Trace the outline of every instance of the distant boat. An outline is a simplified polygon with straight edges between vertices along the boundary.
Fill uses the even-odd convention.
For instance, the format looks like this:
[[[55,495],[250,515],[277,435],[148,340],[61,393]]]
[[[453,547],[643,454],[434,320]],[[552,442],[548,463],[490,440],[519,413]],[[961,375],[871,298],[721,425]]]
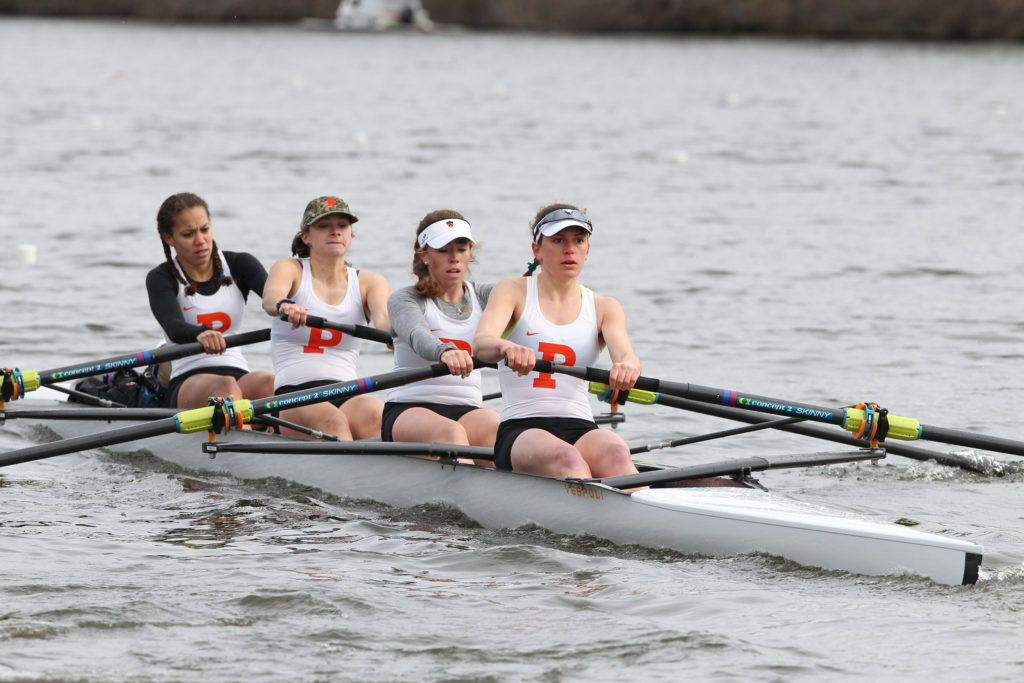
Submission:
[[[397,30],[415,30],[429,32],[435,30],[435,24],[430,19],[420,0],[340,0],[334,20],[306,18],[299,23],[302,28],[324,30],[375,32]]]

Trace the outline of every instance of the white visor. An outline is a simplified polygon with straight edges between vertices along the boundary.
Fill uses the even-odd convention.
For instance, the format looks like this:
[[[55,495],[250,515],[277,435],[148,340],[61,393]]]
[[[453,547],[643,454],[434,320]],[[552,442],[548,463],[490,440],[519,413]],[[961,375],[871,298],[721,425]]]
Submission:
[[[469,223],[465,220],[454,218],[448,218],[432,223],[419,233],[417,240],[421,249],[427,246],[436,249],[441,248],[456,239],[465,238],[474,243]]]
[[[540,229],[539,234],[550,237],[567,228],[572,227],[578,227],[583,229],[590,235],[593,231],[592,226],[588,224],[572,218],[545,223]]]

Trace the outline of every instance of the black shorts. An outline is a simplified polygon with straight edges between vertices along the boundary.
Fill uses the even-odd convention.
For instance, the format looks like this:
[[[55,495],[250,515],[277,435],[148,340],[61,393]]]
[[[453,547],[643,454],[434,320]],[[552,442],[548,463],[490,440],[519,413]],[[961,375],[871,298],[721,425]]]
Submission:
[[[479,409],[479,406],[460,404],[453,405],[423,402],[386,402],[384,408],[382,419],[381,441],[393,441],[392,429],[396,420],[406,410],[417,407],[425,408],[451,420],[457,421],[463,416],[472,411]]]
[[[319,379],[297,384],[284,385],[280,387],[276,387],[274,391],[275,396],[300,391],[304,391],[318,387],[339,383],[344,380],[339,380]],[[338,407],[358,394],[347,394],[335,398],[329,399],[329,402]],[[273,416],[277,416],[279,411],[272,411]]]
[[[599,428],[594,421],[577,418],[525,418],[502,421],[499,425],[494,448],[495,460],[495,469],[512,470],[511,459],[511,451],[514,443],[521,433],[530,429],[541,429],[573,446],[582,436],[591,431]]]
[[[177,397],[181,387],[187,379],[193,376],[201,374],[209,374],[221,376],[230,376],[237,380],[245,376],[249,371],[244,369],[232,366],[212,366],[199,368],[188,371],[169,380],[166,400],[168,407],[177,408]]]

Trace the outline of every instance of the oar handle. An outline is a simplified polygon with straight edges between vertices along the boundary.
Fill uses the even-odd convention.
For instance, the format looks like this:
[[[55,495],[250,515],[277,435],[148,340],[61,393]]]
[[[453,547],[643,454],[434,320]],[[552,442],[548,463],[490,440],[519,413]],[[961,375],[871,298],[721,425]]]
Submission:
[[[372,327],[362,325],[332,322],[322,317],[307,313],[305,326],[322,329],[328,329],[341,332],[348,335],[385,344],[391,344],[394,340],[388,332]],[[280,313],[281,320],[288,321],[288,313]]]

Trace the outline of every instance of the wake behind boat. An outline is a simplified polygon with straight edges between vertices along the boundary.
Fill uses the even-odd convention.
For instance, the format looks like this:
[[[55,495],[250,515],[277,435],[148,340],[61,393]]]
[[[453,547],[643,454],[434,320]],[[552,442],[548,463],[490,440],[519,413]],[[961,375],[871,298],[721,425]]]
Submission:
[[[106,446],[111,452],[149,451],[159,458],[189,469],[225,472],[242,479],[280,477],[343,497],[364,498],[402,507],[430,504],[448,504],[487,528],[513,528],[532,524],[558,533],[591,535],[618,543],[670,549],[687,554],[713,556],[764,553],[782,557],[804,565],[871,575],[916,574],[947,585],[973,584],[977,580],[983,549],[974,543],[891,524],[860,519],[838,511],[796,501],[753,487],[683,487],[653,488],[631,492],[599,480],[568,481],[460,463],[455,456],[471,454],[442,444],[327,443],[246,430],[232,433],[204,449],[205,432],[162,434]],[[672,475],[684,481],[735,473],[739,478],[761,469],[881,458],[883,451],[857,451],[847,454],[744,458],[685,469],[638,464],[642,475]],[[22,421],[46,426],[65,440],[97,431],[98,408],[32,399],[0,412],[0,421],[23,414]],[[104,429],[133,424],[104,412]],[[69,408],[93,419],[53,419]]]

